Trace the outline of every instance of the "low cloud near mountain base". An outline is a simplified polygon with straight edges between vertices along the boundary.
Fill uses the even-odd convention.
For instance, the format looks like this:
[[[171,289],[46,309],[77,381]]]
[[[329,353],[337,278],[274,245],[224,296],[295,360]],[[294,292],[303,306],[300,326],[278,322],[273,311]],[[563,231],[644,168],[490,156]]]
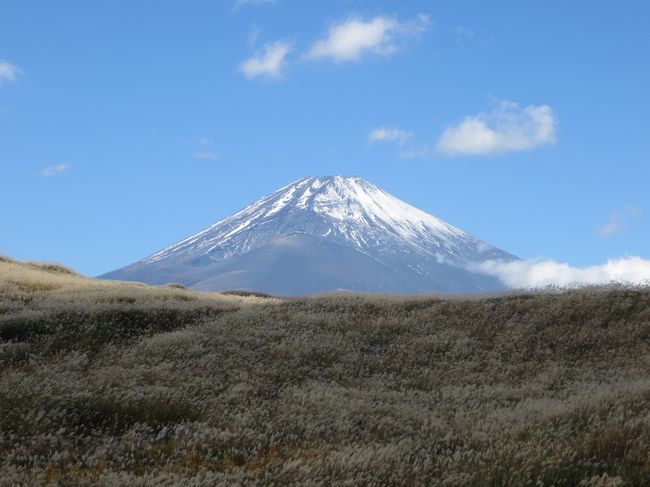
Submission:
[[[588,285],[599,285],[613,283],[640,285],[650,285],[650,261],[635,256],[618,259],[609,259],[606,264],[580,268],[573,267],[565,263],[560,263],[552,260],[536,261],[519,260],[506,262],[497,260],[490,260],[470,266],[472,271],[483,273],[497,278],[507,286],[513,288],[540,288],[549,286],[568,287],[576,287]]]

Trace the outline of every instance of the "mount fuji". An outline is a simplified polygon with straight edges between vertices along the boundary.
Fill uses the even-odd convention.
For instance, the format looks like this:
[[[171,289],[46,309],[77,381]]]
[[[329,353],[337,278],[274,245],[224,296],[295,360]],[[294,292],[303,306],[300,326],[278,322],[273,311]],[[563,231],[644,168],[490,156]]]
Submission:
[[[516,257],[394,197],[363,179],[353,177],[329,176],[303,178],[261,198],[246,208],[198,233],[159,251],[135,263],[100,276],[105,279],[137,281],[153,284],[180,283],[198,290],[247,290],[283,295],[301,295],[338,290],[405,293],[471,293],[503,290],[503,286],[496,278],[471,271],[472,266],[486,260],[513,261]]]

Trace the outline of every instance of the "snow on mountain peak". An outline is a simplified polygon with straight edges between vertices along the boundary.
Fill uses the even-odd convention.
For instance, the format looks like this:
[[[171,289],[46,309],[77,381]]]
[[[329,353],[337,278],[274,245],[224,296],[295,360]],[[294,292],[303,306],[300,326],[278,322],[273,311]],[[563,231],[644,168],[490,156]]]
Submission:
[[[412,206],[360,178],[336,176],[305,177],[259,199],[245,208],[198,233],[137,262],[107,274],[102,277],[160,284],[175,282],[205,290],[244,289],[287,295],[299,295],[340,289],[389,292],[480,292],[503,289],[502,284],[494,277],[475,272],[476,264],[488,260],[512,261],[516,258],[431,215]]]
[[[448,261],[462,259],[469,249],[472,255],[494,248],[485,243],[431,215],[412,206],[358,177],[323,176],[302,178],[258,200],[232,216],[220,221],[203,231],[156,253],[142,261],[149,263],[172,257],[207,255],[214,259],[222,259],[247,252],[257,246],[289,233],[311,234],[353,247],[368,255],[387,252],[396,255],[402,252],[421,254]]]
[[[420,210],[394,197],[361,178],[337,176],[303,178],[254,203],[240,213],[244,213],[251,208],[262,208],[270,206],[265,216],[272,215],[287,207],[291,207],[315,212],[321,215],[344,222],[356,222],[370,224],[383,223],[400,226],[412,224],[416,226],[427,225],[438,231],[462,236],[463,232]]]

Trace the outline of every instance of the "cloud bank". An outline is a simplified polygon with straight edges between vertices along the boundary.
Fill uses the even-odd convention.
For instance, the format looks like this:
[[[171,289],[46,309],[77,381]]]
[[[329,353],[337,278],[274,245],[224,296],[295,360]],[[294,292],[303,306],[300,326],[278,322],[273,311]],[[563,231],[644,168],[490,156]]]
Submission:
[[[396,127],[378,127],[371,131],[367,139],[372,142],[398,142],[400,146],[405,144],[408,140],[414,136],[414,133],[400,129]]]
[[[367,20],[351,18],[331,26],[326,36],[314,43],[306,55],[306,59],[328,59],[338,62],[358,62],[365,56],[370,54],[383,55],[389,55],[395,53],[399,48],[398,41],[405,37],[418,35],[428,29],[429,19],[427,15],[421,14],[415,19],[408,22],[401,22],[392,17],[380,16]]]
[[[504,101],[493,112],[484,112],[474,116],[468,116],[458,125],[449,127],[444,131],[437,144],[436,148],[437,152],[450,156],[463,155],[478,155],[501,154],[508,152],[531,150],[546,145],[554,144],[556,140],[556,131],[557,123],[550,107],[546,105],[521,107],[514,102]]]
[[[267,43],[262,50],[258,51],[256,55],[246,60],[241,64],[240,68],[246,78],[251,79],[256,77],[281,78],[283,70],[286,65],[286,56],[292,51],[292,47],[291,43],[281,41],[277,41],[273,43]]]
[[[617,259],[609,259],[606,264],[582,268],[572,267],[565,263],[560,263],[551,260],[541,261],[516,261],[508,262],[492,260],[472,265],[471,270],[496,277],[505,285],[512,288],[540,288],[549,286],[566,287],[576,287],[588,285],[599,285],[612,283],[633,284],[650,284],[650,261],[635,256]]]

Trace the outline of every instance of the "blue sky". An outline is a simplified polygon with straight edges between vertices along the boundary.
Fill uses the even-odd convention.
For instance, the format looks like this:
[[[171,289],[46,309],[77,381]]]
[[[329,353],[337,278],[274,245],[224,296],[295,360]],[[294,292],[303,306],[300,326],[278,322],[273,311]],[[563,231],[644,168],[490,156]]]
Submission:
[[[15,258],[59,261],[91,276],[131,263],[232,213],[261,196],[303,176],[336,174],[361,176],[398,197],[520,257],[552,259],[579,267],[601,264],[611,258],[635,256],[650,260],[650,121],[649,2],[415,1],[228,1],[214,0],[66,1],[0,0],[0,206],[0,252]]]

